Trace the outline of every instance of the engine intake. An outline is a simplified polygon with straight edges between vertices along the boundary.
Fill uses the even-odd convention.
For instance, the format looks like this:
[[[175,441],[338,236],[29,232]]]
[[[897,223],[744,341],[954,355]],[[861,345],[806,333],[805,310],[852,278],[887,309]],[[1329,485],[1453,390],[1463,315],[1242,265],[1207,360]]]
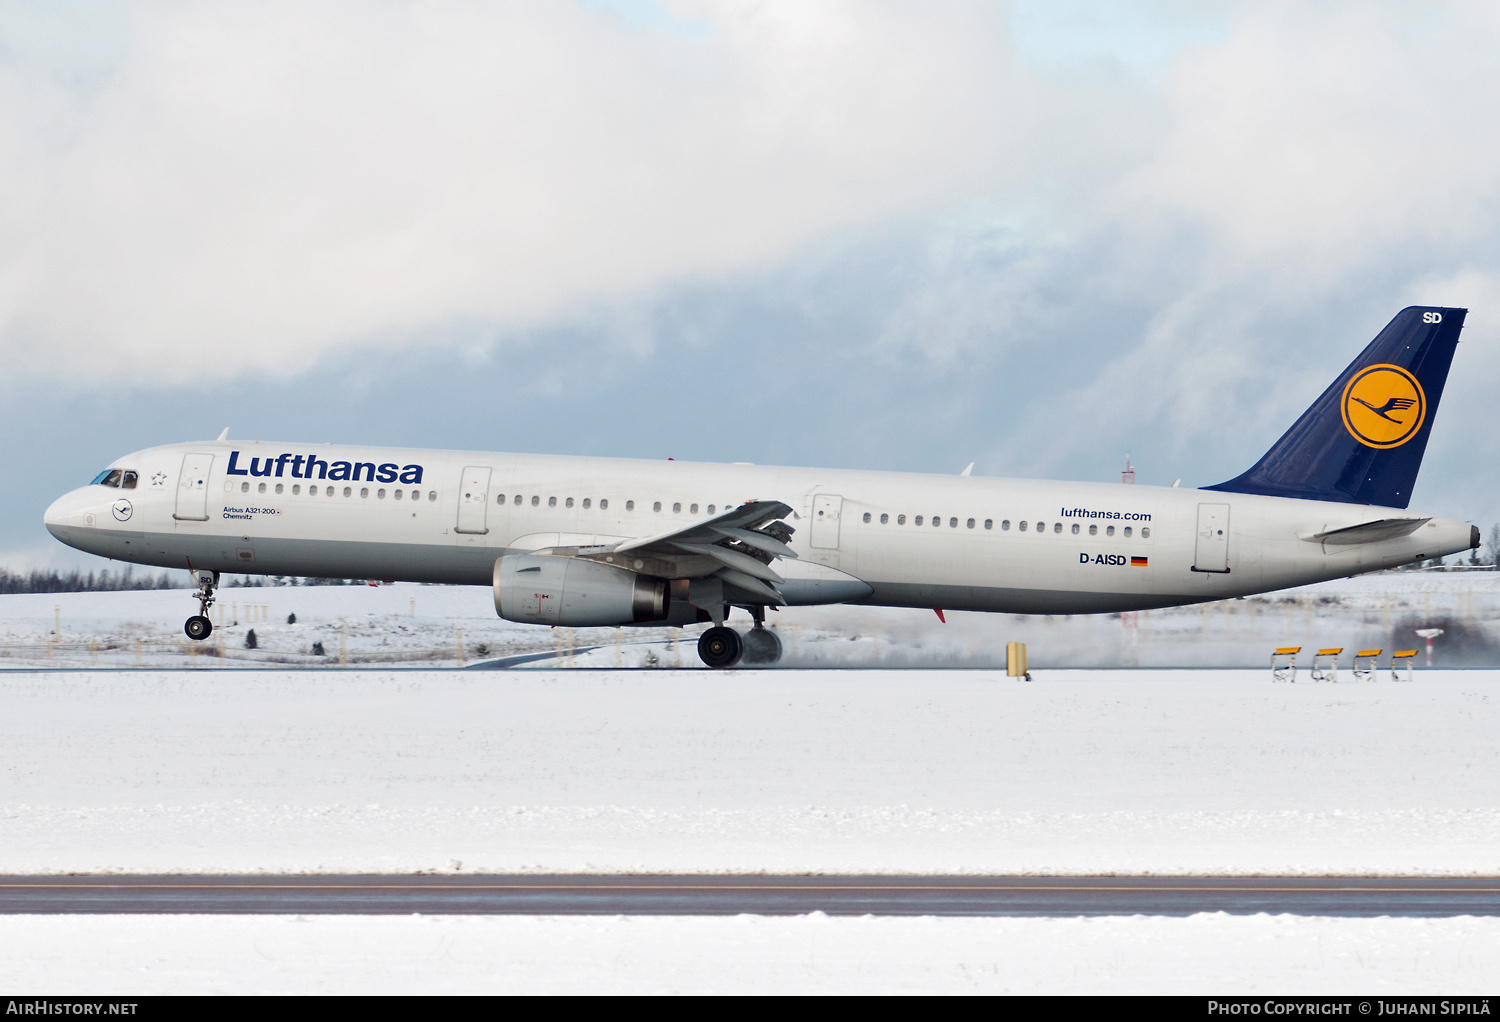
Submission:
[[[496,611],[501,618],[515,622],[567,626],[604,626],[663,620],[668,616],[669,592],[666,580],[640,575],[634,572],[593,561],[539,554],[507,555],[496,560],[493,581]]]

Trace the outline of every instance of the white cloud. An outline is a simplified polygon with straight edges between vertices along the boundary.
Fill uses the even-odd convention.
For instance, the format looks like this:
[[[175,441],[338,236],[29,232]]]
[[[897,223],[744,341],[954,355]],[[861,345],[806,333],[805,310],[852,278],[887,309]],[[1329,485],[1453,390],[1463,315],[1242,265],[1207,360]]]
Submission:
[[[306,365],[335,347],[402,342],[446,325],[512,327],[538,323],[584,301],[609,300],[684,278],[711,277],[775,263],[809,239],[930,210],[1002,174],[1007,148],[1038,108],[1008,60],[1003,24],[985,4],[739,2],[673,5],[674,12],[704,26],[703,33],[644,31],[609,14],[566,3],[330,3],[162,3],[137,6],[112,47],[113,69],[84,84],[14,56],[0,72],[0,355],[14,371],[76,379],[175,382],[221,379],[242,370]]]

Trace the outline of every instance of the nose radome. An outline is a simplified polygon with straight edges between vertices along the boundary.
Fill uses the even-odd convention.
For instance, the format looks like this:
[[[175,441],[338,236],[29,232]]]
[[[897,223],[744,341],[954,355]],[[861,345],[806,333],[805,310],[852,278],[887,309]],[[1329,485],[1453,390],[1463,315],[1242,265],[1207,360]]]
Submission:
[[[48,508],[44,514],[44,523],[50,533],[63,542],[68,542],[69,519],[81,513],[85,504],[90,502],[90,495],[84,490],[73,490],[56,499]]]

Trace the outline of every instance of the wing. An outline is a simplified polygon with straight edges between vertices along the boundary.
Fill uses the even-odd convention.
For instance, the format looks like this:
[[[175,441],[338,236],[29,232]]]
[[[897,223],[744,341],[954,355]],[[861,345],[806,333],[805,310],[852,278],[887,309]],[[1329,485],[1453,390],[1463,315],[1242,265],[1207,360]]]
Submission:
[[[799,556],[785,543],[794,530],[779,521],[794,510],[781,501],[750,501],[715,517],[684,525],[654,536],[569,548],[557,548],[550,552],[608,563],[661,578],[693,580],[694,587],[701,581],[714,580],[725,587],[724,601],[735,605],[756,604],[785,605],[785,600],[777,586],[785,580],[769,566],[774,559]]]

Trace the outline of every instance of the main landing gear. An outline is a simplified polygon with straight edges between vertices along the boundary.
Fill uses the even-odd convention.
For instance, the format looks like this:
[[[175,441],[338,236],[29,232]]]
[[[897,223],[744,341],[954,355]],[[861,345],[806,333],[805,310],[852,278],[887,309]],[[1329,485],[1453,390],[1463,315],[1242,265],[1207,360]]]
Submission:
[[[742,636],[734,630],[720,624],[705,631],[700,637],[698,648],[700,657],[709,668],[729,668],[742,661],[746,664],[769,665],[777,663],[782,655],[782,645],[778,633],[764,627],[764,607],[748,608],[755,619],[755,625],[749,632]]]
[[[215,590],[220,578],[220,573],[195,569],[193,573],[198,587],[197,598],[200,604],[200,614],[187,618],[184,627],[185,634],[192,640],[204,640],[212,633],[213,625],[207,614],[215,599]]]

